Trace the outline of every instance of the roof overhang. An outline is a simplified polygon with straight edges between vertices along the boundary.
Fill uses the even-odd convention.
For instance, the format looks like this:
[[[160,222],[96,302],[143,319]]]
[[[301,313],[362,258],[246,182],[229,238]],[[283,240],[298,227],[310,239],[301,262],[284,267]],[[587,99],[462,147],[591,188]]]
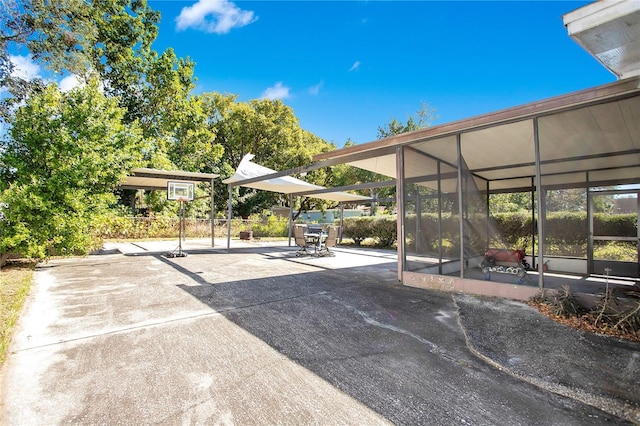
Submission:
[[[640,75],[640,0],[604,0],[595,2],[564,15],[563,20],[569,35],[573,39],[608,69],[620,79]]]
[[[535,133],[543,145],[541,164],[542,185],[548,188],[597,186],[640,183],[640,77],[634,77],[590,89],[467,119],[402,134],[385,139],[316,155],[313,160],[320,164],[324,161],[334,163],[338,161],[391,177],[396,178],[396,150],[402,146],[411,146],[405,153],[403,171],[408,180],[436,187],[437,176],[443,179],[441,189],[445,192],[455,191],[457,182],[457,143],[459,138],[463,152],[463,158],[469,170],[478,181],[479,188],[485,188],[488,181],[491,191],[515,191],[533,187],[536,174],[534,143]]]
[[[167,190],[167,181],[203,182],[210,182],[214,179],[219,178],[218,174],[201,173],[180,171],[170,171],[147,168],[136,168],[131,171],[131,173],[120,186],[122,189],[137,189],[160,190]]]

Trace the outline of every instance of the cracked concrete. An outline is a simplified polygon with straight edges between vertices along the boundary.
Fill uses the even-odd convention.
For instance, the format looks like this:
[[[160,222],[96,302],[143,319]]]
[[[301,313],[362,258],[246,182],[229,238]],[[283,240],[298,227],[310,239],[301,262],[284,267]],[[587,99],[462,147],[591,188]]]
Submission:
[[[103,255],[51,261],[39,268],[3,372],[1,418],[4,424],[228,424],[590,424],[639,422],[640,345],[604,337],[587,335],[558,325],[521,303],[436,292],[401,286],[396,281],[394,257],[381,253],[337,248],[335,258],[295,258],[295,247],[252,243],[226,250],[184,245],[189,257],[168,259],[161,254],[174,247],[171,241],[106,246]]]

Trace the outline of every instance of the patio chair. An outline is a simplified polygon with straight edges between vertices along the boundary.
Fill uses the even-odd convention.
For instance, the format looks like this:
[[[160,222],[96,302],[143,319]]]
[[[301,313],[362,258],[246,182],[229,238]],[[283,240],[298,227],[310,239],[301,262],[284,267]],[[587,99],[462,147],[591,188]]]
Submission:
[[[328,230],[326,239],[322,243],[320,248],[318,251],[318,256],[335,256],[334,252],[330,250],[331,247],[335,247],[337,244],[338,231],[338,227],[330,227]]]
[[[296,256],[303,256],[312,254],[306,249],[311,246],[304,235],[306,231],[306,225],[294,225],[294,235],[295,243],[299,248],[297,252],[296,251]]]

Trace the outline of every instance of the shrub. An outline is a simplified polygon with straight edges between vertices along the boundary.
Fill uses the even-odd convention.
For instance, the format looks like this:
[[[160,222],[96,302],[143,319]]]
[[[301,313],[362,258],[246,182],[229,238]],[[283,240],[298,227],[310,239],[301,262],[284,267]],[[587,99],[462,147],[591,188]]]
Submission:
[[[343,221],[343,237],[351,238],[358,247],[365,239],[373,237],[373,231],[372,224],[375,217],[357,217],[353,218],[348,218]]]
[[[591,312],[594,318],[594,325],[604,328],[608,328],[627,333],[637,333],[640,329],[640,300],[633,306],[627,309],[623,309],[617,294],[617,290],[607,286],[603,292],[599,296],[599,301]]]
[[[623,214],[613,215],[602,213],[596,213],[594,216],[594,230],[596,235],[619,236],[625,236],[636,235],[637,218],[637,214]]]
[[[549,298],[548,302],[551,308],[552,313],[557,316],[562,316],[566,318],[573,316],[577,316],[583,309],[582,307],[576,299],[568,286],[564,285],[561,290],[552,294]]]
[[[631,242],[617,241],[612,241],[605,244],[594,247],[594,259],[602,259],[622,261],[633,262],[637,261],[637,257],[635,243]]]
[[[383,216],[374,218],[372,225],[372,234],[376,239],[379,246],[386,247],[391,247],[397,240],[397,218],[394,216]]]
[[[638,300],[638,293],[628,292],[624,304],[618,297],[620,290],[606,287],[600,296],[597,304],[589,311],[579,304],[567,286],[564,286],[561,291],[543,290],[530,299],[530,304],[546,314],[552,314],[553,319],[572,327],[586,331],[603,333],[635,341],[640,341],[640,300],[633,301],[634,296]]]
[[[251,227],[254,237],[284,237],[288,236],[289,223],[287,218],[283,217],[279,217],[272,215],[262,222],[254,223]]]

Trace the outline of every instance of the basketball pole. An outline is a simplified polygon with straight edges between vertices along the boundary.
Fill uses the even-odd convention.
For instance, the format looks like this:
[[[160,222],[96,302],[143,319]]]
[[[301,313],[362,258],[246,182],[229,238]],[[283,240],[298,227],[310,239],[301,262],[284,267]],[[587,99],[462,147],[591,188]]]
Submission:
[[[177,257],[182,257],[187,256],[185,255],[187,254],[182,251],[182,241],[184,237],[184,200],[180,200],[179,228],[179,241]]]
[[[166,254],[167,257],[175,258],[176,257],[187,257],[187,253],[183,251],[182,246],[182,241],[185,235],[185,208],[184,203],[188,200],[182,197],[176,198],[176,199],[180,204],[179,210],[178,237],[178,247],[172,252]]]
[[[172,253],[166,253],[166,257],[186,257],[187,253],[182,250],[182,241],[184,238],[186,233],[185,216],[185,207],[184,203],[194,199],[194,184],[189,182],[167,181],[167,199],[177,201],[180,203],[179,207],[178,240],[178,246]]]

